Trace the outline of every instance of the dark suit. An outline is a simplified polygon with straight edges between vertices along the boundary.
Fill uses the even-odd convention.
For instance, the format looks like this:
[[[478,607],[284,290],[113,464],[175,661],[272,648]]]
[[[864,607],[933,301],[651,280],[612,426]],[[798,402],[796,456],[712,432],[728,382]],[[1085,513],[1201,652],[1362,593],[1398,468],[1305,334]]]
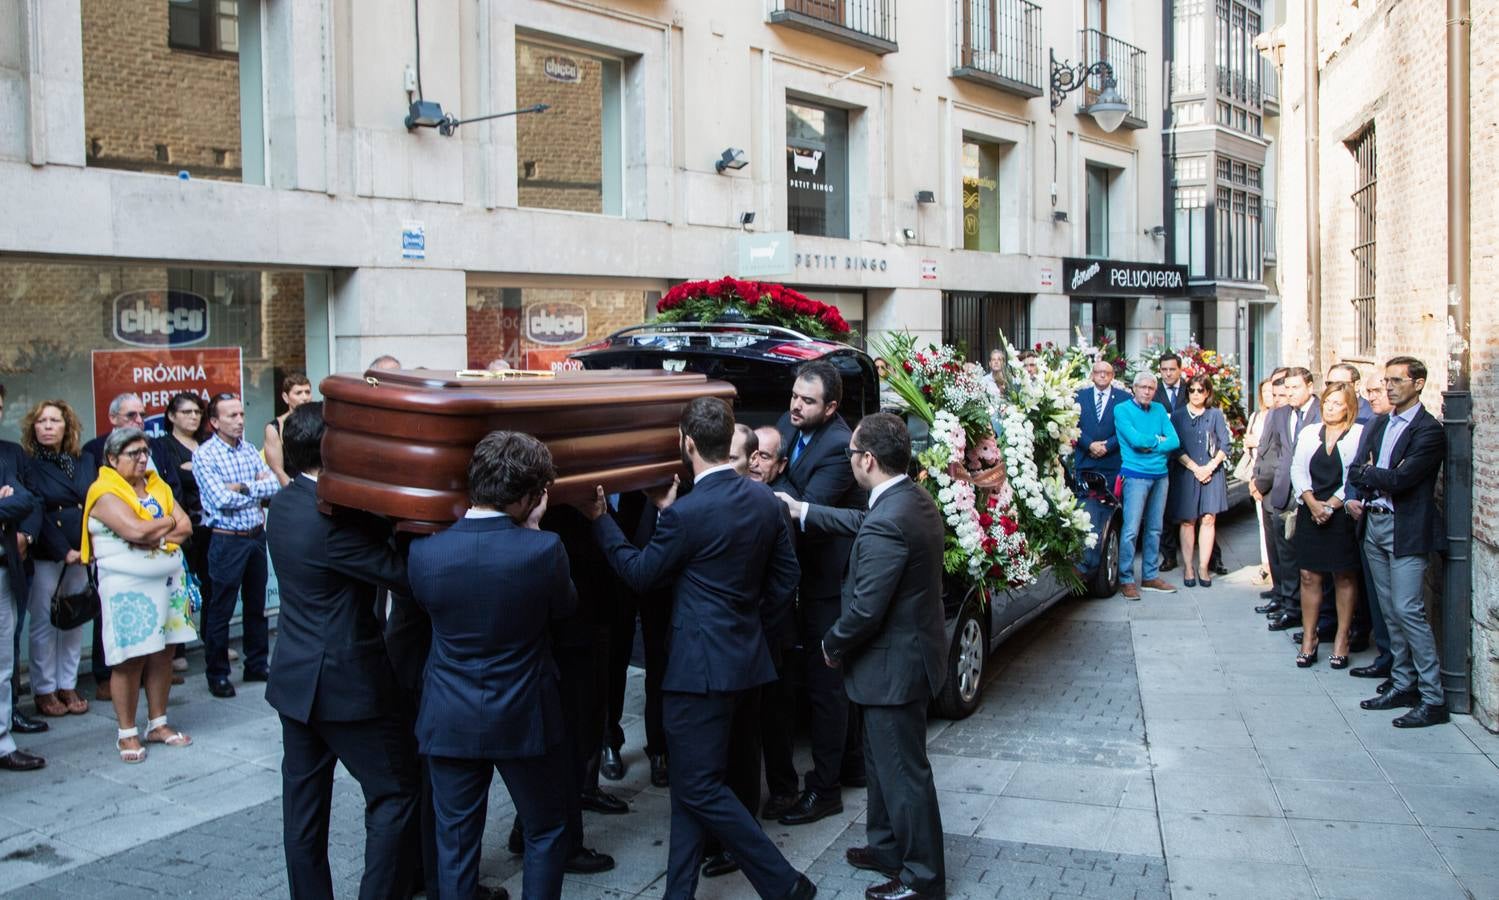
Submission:
[[[347,511],[331,517],[318,512],[315,481],[300,474],[272,499],[267,531],[268,548],[281,588],[278,636],[265,699],[279,712],[283,730],[283,835],[289,886],[292,897],[333,897],[327,849],[334,767],[341,761],[363,788],[366,804],[365,866],[360,897],[404,897],[412,875],[408,847],[416,838],[417,771],[413,743],[395,710],[397,687],[374,608],[377,583],[393,590],[407,591],[405,564],[388,543],[389,529],[377,520]]]
[[[1168,416],[1187,404],[1187,380],[1184,376],[1178,382],[1174,390],[1167,386],[1163,379],[1158,382],[1157,390],[1153,400],[1163,405],[1166,409]]]
[[[1285,514],[1295,515],[1297,498],[1292,494],[1290,471],[1295,445],[1299,432],[1296,407],[1284,406],[1270,412],[1266,420],[1261,439],[1262,455],[1256,477],[1261,484],[1262,471],[1269,472],[1269,490],[1264,492],[1270,516],[1270,540],[1274,545],[1271,562],[1277,598],[1292,610],[1300,608],[1300,567],[1293,542],[1285,536]],[[1317,397],[1312,397],[1301,416],[1300,427],[1321,422],[1320,407]],[[1311,628],[1316,623],[1304,623]]]
[[[666,642],[670,611],[670,594],[660,589],[641,595],[615,580],[616,601],[613,609],[610,635],[608,712],[604,742],[618,751],[625,742],[621,726],[628,667],[633,656],[636,619],[638,614],[645,662],[645,704],[644,713],[646,740],[644,749],[648,756],[666,754],[666,742],[661,720],[661,684],[666,661]],[[657,511],[641,491],[620,494],[617,509],[611,508],[610,514],[636,547],[645,547],[654,531]]]
[[[1404,690],[1419,686],[1423,701],[1436,706],[1445,703],[1434,635],[1425,615],[1424,579],[1428,555],[1442,548],[1435,491],[1439,470],[1445,457],[1446,443],[1443,425],[1420,405],[1415,406],[1413,417],[1394,441],[1387,465],[1381,466],[1381,453],[1391,414],[1377,416],[1364,431],[1348,480],[1356,498],[1364,502],[1362,546],[1389,634],[1395,689]],[[1393,506],[1393,514],[1372,505],[1382,497]]]
[[[666,897],[680,900],[694,896],[705,839],[710,833],[734,856],[761,897],[784,897],[799,877],[724,781],[731,750],[730,732],[756,688],[776,679],[763,623],[777,621],[791,600],[800,574],[782,504],[767,487],[724,468],[697,479],[694,489],[660,514],[652,541],[643,549],[631,544],[608,515],[595,520],[595,533],[619,576],[638,593],[671,583],[673,595],[672,623],[663,688],[663,715],[671,761],[672,822]]]
[[[806,513],[807,531],[856,535],[841,598],[841,615],[821,642],[826,655],[841,666],[850,699],[863,709],[866,738],[864,748],[868,786],[867,834],[869,847],[881,864],[898,869],[906,886],[941,897],[946,888],[941,819],[935,785],[926,750],[926,709],[944,684],[947,646],[942,598],[944,528],[941,514],[925,490],[904,478],[879,493],[869,512],[811,506]]]
[[[795,543],[802,574],[798,599],[801,645],[805,649],[803,677],[810,707],[813,768],[806,773],[805,789],[837,797],[842,774],[858,774],[844,771],[862,762],[856,727],[850,727],[848,700],[840,676],[823,665],[816,651],[822,636],[837,618],[842,578],[852,544],[850,537],[799,533]],[[790,486],[788,493],[809,503],[844,508],[863,507],[866,495],[855,483],[845,452],[853,432],[838,414],[811,433],[808,442],[798,456],[795,448],[801,433],[791,425],[789,414],[783,414],[777,425],[789,462],[783,477]]]
[[[1176,410],[1185,406],[1187,402],[1187,380],[1184,376],[1178,382],[1174,390],[1174,396],[1163,380],[1159,380],[1153,402],[1163,405],[1169,418]],[[1163,558],[1173,564],[1178,561],[1180,542],[1179,530],[1169,524],[1161,530],[1160,551]],[[1174,452],[1168,460],[1168,475],[1166,508],[1169,512],[1175,505],[1171,496],[1170,485],[1176,480],[1170,476],[1178,464]]]
[[[1081,434],[1074,451],[1074,468],[1076,472],[1095,471],[1103,473],[1112,491],[1113,479],[1119,474],[1122,464],[1114,422],[1114,413],[1118,404],[1127,402],[1132,398],[1129,393],[1113,386],[1109,389],[1102,417],[1097,414],[1096,389],[1091,385],[1077,392],[1076,400],[1081,410],[1080,424]],[[1094,457],[1090,451],[1091,443],[1104,440],[1107,444],[1107,453],[1102,457]]]
[[[9,579],[15,608],[11,616],[13,635],[0,635],[7,645],[6,652],[11,655],[4,667],[11,684],[4,688],[10,708],[14,710],[19,681],[20,649],[28,600],[29,586],[25,562],[18,554],[17,533],[22,532],[37,540],[43,528],[42,502],[36,491],[31,461],[20,445],[9,441],[0,441],[0,485],[10,485],[16,493],[5,502],[8,515],[0,525],[0,552],[4,553],[5,574]],[[3,728],[8,730],[11,716],[7,710]]]
[[[572,613],[578,599],[569,575],[567,555],[557,534],[524,528],[504,514],[490,517],[465,517],[443,532],[413,542],[408,555],[413,597],[432,619],[432,642],[415,729],[420,751],[428,757],[436,817],[439,896],[469,898],[476,890],[489,787],[497,768],[525,825],[524,896],[559,897],[567,848],[565,837],[567,791],[571,782],[565,753],[559,752],[565,736],[557,666],[551,655],[550,625]]]

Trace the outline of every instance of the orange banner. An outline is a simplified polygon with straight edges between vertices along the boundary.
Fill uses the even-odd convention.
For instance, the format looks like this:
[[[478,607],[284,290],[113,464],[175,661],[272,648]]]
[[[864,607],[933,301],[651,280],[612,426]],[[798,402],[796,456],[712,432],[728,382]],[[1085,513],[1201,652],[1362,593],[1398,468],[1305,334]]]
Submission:
[[[127,350],[97,350],[92,352],[92,362],[95,433],[104,434],[112,429],[108,416],[108,405],[119,394],[130,392],[140,395],[145,405],[146,431],[153,436],[165,433],[168,427],[164,416],[166,405],[173,395],[185,391],[196,393],[207,402],[213,395],[225,392],[242,393],[241,351],[238,347],[214,348]]]

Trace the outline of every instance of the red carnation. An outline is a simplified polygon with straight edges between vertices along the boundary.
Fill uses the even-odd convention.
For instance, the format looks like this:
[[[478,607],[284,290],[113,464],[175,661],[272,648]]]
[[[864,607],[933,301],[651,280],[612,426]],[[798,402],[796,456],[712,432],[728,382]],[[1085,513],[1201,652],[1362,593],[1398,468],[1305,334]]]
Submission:
[[[991,494],[988,499],[987,505],[988,509],[992,510],[997,508],[999,501],[996,495]]]
[[[1001,526],[1007,535],[1013,535],[1018,529],[1018,525],[1010,517],[1001,515],[999,521]]]
[[[722,282],[713,282],[707,286],[706,293],[708,297],[716,299],[720,297],[724,287]]]
[[[901,364],[904,371],[908,374],[913,373],[913,368],[909,361],[905,361],[903,360]]]
[[[986,529],[991,528],[995,520],[987,513],[981,513],[979,517],[980,526]]]

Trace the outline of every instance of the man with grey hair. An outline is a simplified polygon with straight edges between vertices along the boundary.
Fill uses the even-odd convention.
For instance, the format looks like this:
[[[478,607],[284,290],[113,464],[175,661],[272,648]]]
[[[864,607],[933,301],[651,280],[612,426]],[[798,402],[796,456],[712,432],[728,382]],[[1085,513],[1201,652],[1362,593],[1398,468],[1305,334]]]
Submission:
[[[1140,588],[1160,593],[1174,593],[1176,589],[1159,577],[1159,546],[1167,498],[1168,460],[1181,444],[1163,404],[1153,402],[1157,384],[1155,376],[1143,370],[1134,377],[1132,401],[1119,405],[1115,412],[1115,423],[1121,459],[1124,523],[1120,549],[1120,589],[1127,600],[1140,600]],[[1141,582],[1136,587],[1134,569],[1136,541],[1143,529],[1144,538],[1140,550],[1142,561]]]
[[[401,369],[402,365],[396,357],[388,354],[384,354],[374,359],[370,364],[368,368],[373,370],[392,371]]]

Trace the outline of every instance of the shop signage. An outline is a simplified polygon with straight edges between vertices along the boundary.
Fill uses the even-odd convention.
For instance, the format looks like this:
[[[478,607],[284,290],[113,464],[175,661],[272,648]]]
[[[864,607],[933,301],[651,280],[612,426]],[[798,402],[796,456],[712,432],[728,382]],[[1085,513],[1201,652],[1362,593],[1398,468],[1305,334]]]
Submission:
[[[208,300],[193,292],[174,290],[138,290],[119,294],[113,300],[113,330],[116,340],[128,344],[145,347],[174,347],[194,344],[207,339],[209,331]]]
[[[738,236],[738,256],[737,275],[742,278],[756,278],[785,275],[793,272],[792,253],[793,233],[788,231],[784,232],[757,234],[742,234]]]
[[[242,393],[240,347],[223,348],[128,350],[97,350],[92,352],[92,388],[96,434],[109,432],[108,405],[119,394],[130,392],[140,395],[145,405],[145,431],[154,437],[165,433],[164,411],[170,398],[180,392],[189,391],[198,395],[206,402],[215,394],[226,392]]]
[[[543,73],[549,80],[566,83],[578,83],[582,80],[581,69],[576,60],[563,56],[552,56],[546,58],[543,63]]]
[[[402,258],[407,259],[425,259],[425,252],[426,248],[424,222],[412,220],[402,221],[401,236]]]
[[[921,262],[921,276],[923,280],[936,280],[938,276],[938,264],[936,260],[932,259],[923,259]]]
[[[530,305],[524,309],[525,333],[527,339],[537,343],[552,345],[565,345],[579,342],[587,335],[587,308],[581,304],[570,302],[553,302]]]
[[[1187,291],[1187,272],[1185,266],[1142,262],[1089,259],[1063,258],[1062,289],[1066,294],[1089,296],[1170,296],[1185,295]]]
[[[848,271],[872,271],[885,272],[888,268],[888,261],[882,258],[825,254],[795,253],[795,267],[817,269],[840,269]]]

